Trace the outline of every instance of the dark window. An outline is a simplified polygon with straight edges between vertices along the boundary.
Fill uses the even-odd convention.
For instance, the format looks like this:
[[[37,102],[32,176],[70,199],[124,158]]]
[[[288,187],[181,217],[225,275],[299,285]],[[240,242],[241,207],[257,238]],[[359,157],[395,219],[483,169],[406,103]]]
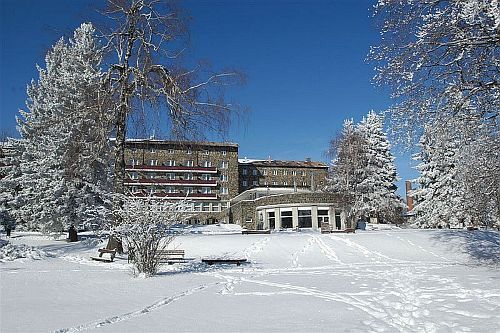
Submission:
[[[298,213],[298,226],[301,228],[311,228],[312,226],[312,221],[311,210],[299,210]]]
[[[336,229],[339,230],[341,229],[341,216],[339,211],[336,211],[335,214],[335,221]]]
[[[267,215],[268,213],[269,228],[271,229],[275,229],[275,212],[268,212]]]
[[[281,212],[281,222],[282,228],[292,228],[293,226],[292,219],[293,221],[292,215],[292,211],[283,211],[285,212]]]

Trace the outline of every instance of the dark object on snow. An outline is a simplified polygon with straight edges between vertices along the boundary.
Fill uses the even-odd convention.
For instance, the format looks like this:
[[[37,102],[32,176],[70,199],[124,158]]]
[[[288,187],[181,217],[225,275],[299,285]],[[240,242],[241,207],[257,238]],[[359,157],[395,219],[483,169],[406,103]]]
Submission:
[[[0,224],[4,226],[4,230],[6,231],[6,236],[9,237],[11,236],[11,231],[15,229],[15,221],[10,215],[7,211],[0,211]]]
[[[243,229],[242,232],[243,235],[254,234],[270,234],[271,232],[271,230],[270,229],[260,230],[251,230]]]
[[[97,251],[99,252],[99,256],[91,256],[91,259],[94,260],[109,262],[113,262],[114,259],[116,254],[116,250],[100,249]],[[105,254],[109,254],[109,256],[102,256]]]
[[[207,265],[220,264],[235,264],[238,266],[239,266],[247,261],[247,259],[202,259],[202,262],[209,264]]]
[[[68,236],[69,242],[77,242],[78,240],[77,231],[74,226],[75,225],[71,225],[68,231],[69,235]]]
[[[106,246],[106,249],[111,250],[115,250],[115,248],[117,252],[121,254],[123,253],[123,246],[121,240],[116,237],[117,236],[111,235],[109,236],[108,242]]]

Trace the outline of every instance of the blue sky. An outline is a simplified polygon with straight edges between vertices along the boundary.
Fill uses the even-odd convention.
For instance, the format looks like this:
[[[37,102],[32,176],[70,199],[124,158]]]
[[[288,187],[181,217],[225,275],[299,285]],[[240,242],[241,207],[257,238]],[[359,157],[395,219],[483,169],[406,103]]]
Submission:
[[[371,16],[371,9],[375,1],[361,0],[321,0],[303,1],[223,0],[219,1],[191,0],[180,4],[192,15],[190,56],[209,60],[215,68],[235,67],[247,74],[247,84],[230,90],[227,96],[252,109],[249,114],[234,122],[227,139],[239,143],[241,157],[292,159],[302,160],[307,157],[328,163],[324,153],[331,137],[340,130],[344,119],[351,118],[358,122],[369,110],[383,111],[391,104],[388,91],[372,86],[373,66],[365,61],[370,45],[376,44],[379,36]],[[82,22],[89,21],[94,14],[92,8],[102,5],[102,1],[76,0],[69,1],[55,0],[34,1],[28,0],[1,0],[0,5],[1,44],[0,59],[0,129],[15,131],[15,116],[20,108],[24,108],[26,97],[26,86],[37,74],[35,64],[43,64],[44,54],[60,36],[67,35]],[[400,178],[415,178],[416,172],[410,168],[407,156],[395,150]]]

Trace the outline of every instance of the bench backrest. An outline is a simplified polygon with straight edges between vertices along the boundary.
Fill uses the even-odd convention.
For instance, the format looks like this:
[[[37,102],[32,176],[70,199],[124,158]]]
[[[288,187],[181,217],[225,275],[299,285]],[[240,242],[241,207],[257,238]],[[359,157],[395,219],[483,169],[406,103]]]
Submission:
[[[169,255],[184,255],[185,253],[185,251],[183,250],[162,250],[158,252],[164,254]]]
[[[98,252],[103,253],[110,253],[114,254],[116,253],[116,249],[111,250],[107,249],[98,249]]]

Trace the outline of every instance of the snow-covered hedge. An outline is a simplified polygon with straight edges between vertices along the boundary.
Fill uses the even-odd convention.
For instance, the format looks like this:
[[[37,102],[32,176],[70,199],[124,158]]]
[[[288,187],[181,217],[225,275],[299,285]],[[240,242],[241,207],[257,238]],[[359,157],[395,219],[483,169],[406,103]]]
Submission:
[[[0,262],[12,261],[17,259],[24,258],[35,260],[39,260],[49,256],[46,252],[35,247],[30,246],[23,244],[16,245],[3,241],[0,244]]]

